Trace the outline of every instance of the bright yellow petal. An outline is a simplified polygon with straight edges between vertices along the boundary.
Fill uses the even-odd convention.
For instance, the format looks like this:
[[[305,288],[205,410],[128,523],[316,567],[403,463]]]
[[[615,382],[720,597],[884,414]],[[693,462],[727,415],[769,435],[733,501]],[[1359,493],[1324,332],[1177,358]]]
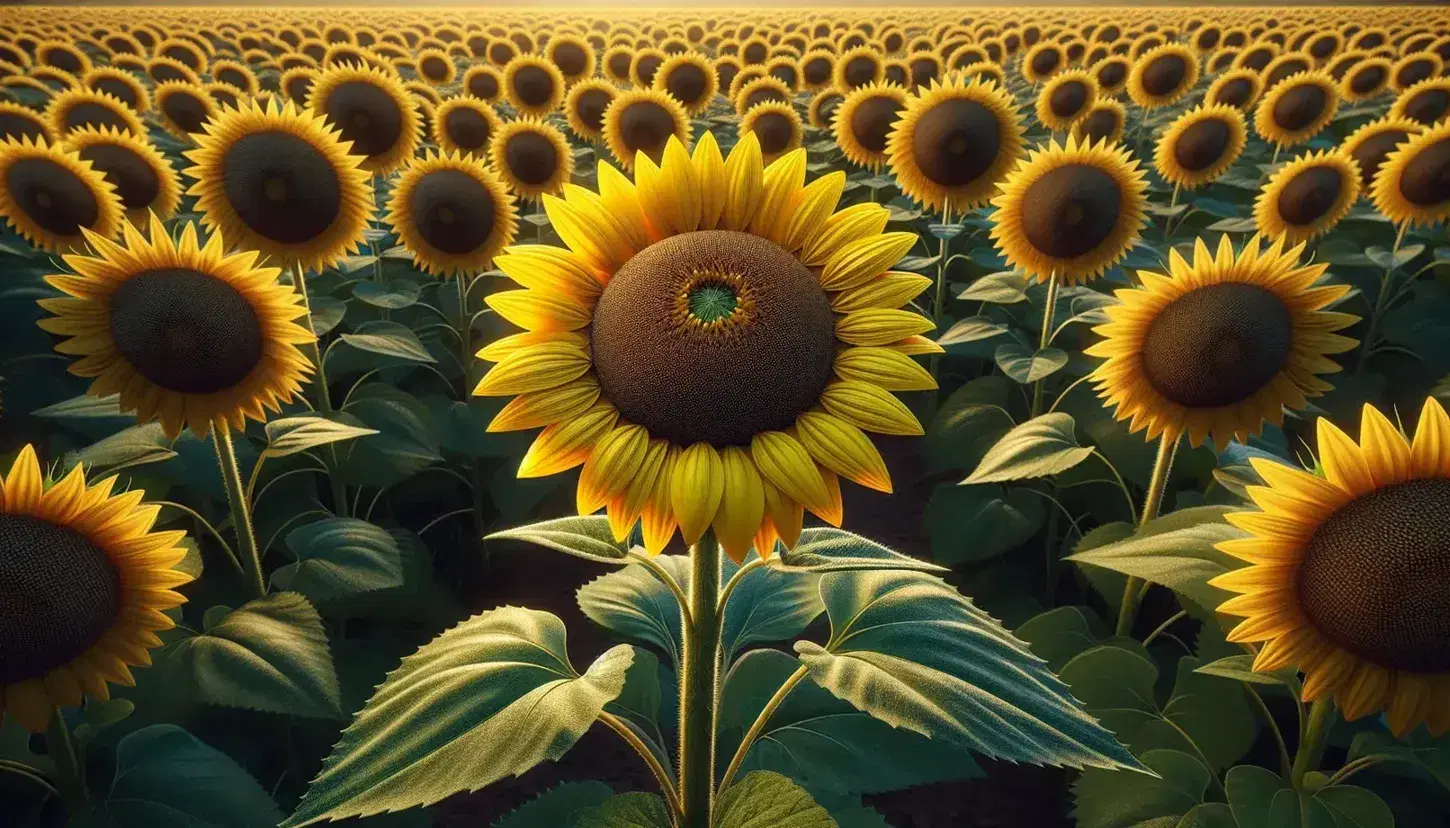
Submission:
[[[585,413],[567,421],[546,427],[531,445],[521,462],[517,475],[520,478],[543,477],[567,470],[585,462],[593,446],[612,429],[618,417],[617,409],[601,400]]]
[[[692,161],[699,184],[700,206],[699,228],[703,230],[715,229],[721,220],[726,200],[726,186],[725,163],[713,133],[706,130],[694,147]]]
[[[1450,417],[1437,399],[1431,397],[1426,399],[1416,429],[1411,449],[1412,472],[1416,477],[1435,476],[1450,476]]]
[[[824,288],[831,291],[840,291],[863,284],[889,270],[916,244],[918,238],[914,233],[894,232],[855,241],[843,247],[827,260],[821,274],[821,283]]]
[[[826,484],[809,452],[797,439],[784,432],[761,432],[752,437],[751,448],[752,458],[763,477],[790,499],[814,508],[827,508],[830,498]]]
[[[649,432],[642,426],[631,424],[620,424],[601,439],[591,452],[582,470],[576,491],[576,505],[580,516],[595,513],[613,498],[625,494],[649,447]]]
[[[499,362],[487,373],[472,392],[477,396],[499,396],[527,393],[557,387],[583,376],[591,366],[589,355],[568,342],[546,342],[516,351]]]
[[[864,430],[878,433],[905,436],[921,436],[924,431],[914,415],[904,404],[889,392],[875,385],[857,380],[838,380],[827,385],[820,396],[820,405],[829,413]]]
[[[741,563],[750,551],[754,537],[761,524],[765,508],[764,492],[760,475],[747,452],[740,447],[730,446],[719,451],[724,471],[722,497],[712,525],[723,549],[737,563]]]
[[[831,300],[832,309],[838,313],[845,313],[868,308],[899,308],[919,295],[932,284],[932,279],[916,274],[899,272],[887,272],[860,285],[832,295]]]
[[[701,442],[694,444],[682,452],[675,466],[670,484],[672,504],[682,537],[689,544],[696,543],[712,523],[723,495],[724,483],[724,467],[719,454],[710,444]]]
[[[530,331],[576,331],[588,325],[592,320],[591,309],[578,301],[561,295],[534,290],[514,290],[493,293],[485,297],[485,302],[502,317],[513,324]]]
[[[893,490],[883,457],[863,431],[851,424],[825,412],[809,411],[798,416],[797,427],[801,442],[814,458],[829,469],[865,487],[888,493]]]
[[[788,211],[783,247],[792,252],[798,251],[821,232],[839,201],[846,182],[846,174],[842,171],[835,171],[806,185]]]
[[[730,230],[745,230],[753,219],[762,196],[763,162],[758,140],[753,133],[749,133],[735,145],[725,163],[726,200],[719,228]]]
[[[870,308],[846,314],[836,321],[836,338],[851,345],[866,346],[882,346],[932,330],[935,326],[932,321],[918,314],[900,309]]]
[[[936,381],[925,368],[903,353],[883,347],[850,347],[839,352],[834,362],[834,372],[842,379],[866,382],[890,391],[912,391],[931,390],[937,388]]]
[[[494,259],[495,266],[509,277],[524,287],[544,293],[559,293],[576,300],[581,305],[593,304],[603,290],[603,283],[597,271],[593,270],[584,259],[564,248],[545,245],[528,245],[512,248]]]
[[[1411,462],[1409,445],[1403,435],[1384,415],[1371,405],[1365,404],[1362,411],[1361,432],[1360,437],[1363,454],[1368,464],[1376,486],[1384,486],[1405,481],[1409,475]]]

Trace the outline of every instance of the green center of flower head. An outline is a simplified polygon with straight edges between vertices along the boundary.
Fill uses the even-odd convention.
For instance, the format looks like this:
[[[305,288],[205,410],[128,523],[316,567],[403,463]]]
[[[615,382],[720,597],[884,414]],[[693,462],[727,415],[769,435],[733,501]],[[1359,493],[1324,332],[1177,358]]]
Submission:
[[[738,303],[736,293],[728,285],[707,282],[696,286],[689,291],[688,304],[690,315],[701,322],[707,324],[728,318],[735,312]]]

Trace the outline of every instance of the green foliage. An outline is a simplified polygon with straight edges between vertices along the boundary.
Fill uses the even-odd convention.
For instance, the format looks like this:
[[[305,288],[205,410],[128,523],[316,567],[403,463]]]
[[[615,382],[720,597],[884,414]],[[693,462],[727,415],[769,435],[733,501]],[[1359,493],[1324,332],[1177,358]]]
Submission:
[[[766,771],[756,771],[743,778],[722,793],[716,804],[712,828],[836,828],[836,824],[827,811],[815,802],[809,793],[784,776]]]
[[[599,563],[619,564],[627,560],[628,546],[614,541],[606,516],[594,516],[568,517],[544,521],[521,527],[492,533],[485,540],[513,540],[522,541]]]
[[[558,826],[562,828],[578,825],[580,819],[598,808],[614,795],[613,790],[601,782],[569,782],[554,787],[500,819],[492,823],[492,828],[534,828],[538,826]]]
[[[971,475],[963,482],[969,484],[996,483],[1049,476],[1065,471],[1080,463],[1092,454],[1093,448],[1079,446],[1074,433],[1074,421],[1070,415],[1058,412],[1043,415],[1016,426],[1004,435],[986,454]]]
[[[327,518],[292,530],[286,537],[286,545],[296,557],[296,562],[279,568],[272,573],[272,584],[279,589],[299,592],[318,603],[396,587],[403,583],[402,553],[394,536],[379,526],[354,518]]]

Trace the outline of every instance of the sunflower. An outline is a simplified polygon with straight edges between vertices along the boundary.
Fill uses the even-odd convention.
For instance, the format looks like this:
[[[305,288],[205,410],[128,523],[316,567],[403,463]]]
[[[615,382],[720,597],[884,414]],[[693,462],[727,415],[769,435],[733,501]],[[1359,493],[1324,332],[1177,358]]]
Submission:
[[[1204,96],[1205,102],[1210,105],[1227,105],[1246,112],[1256,103],[1262,90],[1262,81],[1257,71],[1250,69],[1236,69],[1226,72],[1214,79]]]
[[[220,110],[211,96],[198,85],[179,81],[169,81],[156,86],[153,95],[155,108],[166,130],[179,138],[190,140],[203,131],[208,123],[217,116]]]
[[[836,111],[844,100],[845,96],[838,90],[833,87],[829,87],[822,90],[812,97],[807,108],[808,123],[816,129],[827,130],[832,128]]]
[[[171,37],[158,44],[153,51],[156,56],[176,61],[184,65],[194,72],[199,72],[206,64],[208,59],[196,43],[184,37]]]
[[[512,242],[517,231],[517,220],[512,198],[499,178],[479,160],[456,154],[431,154],[423,159],[415,159],[402,172],[392,192],[388,207],[387,220],[417,264],[427,272],[442,275],[479,272],[489,268],[494,256],[506,245]]]
[[[908,102],[909,97],[902,87],[883,84],[871,84],[849,92],[836,111],[833,128],[837,144],[847,159],[858,166],[876,169],[888,163],[888,137]]]
[[[1080,143],[1071,136],[1063,146],[1054,141],[1027,154],[1000,185],[1001,193],[990,202],[996,208],[991,235],[1008,264],[1044,281],[1054,276],[1063,284],[1076,284],[1094,278],[1125,256],[1145,223],[1146,189],[1144,171],[1124,148],[1104,143]]]
[[[1199,75],[1199,60],[1191,49],[1181,44],[1172,43],[1156,47],[1142,54],[1133,64],[1128,76],[1127,91],[1132,100],[1145,110],[1172,105],[1185,95],[1197,83]]]
[[[784,154],[800,147],[803,139],[802,123],[799,115],[790,104],[778,102],[766,102],[754,106],[741,117],[738,127],[739,134],[743,136],[747,133],[754,134],[759,144],[764,161],[768,164]]]
[[[203,438],[212,427],[243,430],[247,419],[262,421],[296,395],[312,367],[297,346],[315,341],[311,333],[295,321],[306,313],[295,290],[278,282],[279,269],[255,266],[256,251],[228,252],[220,234],[213,233],[204,246],[199,244],[195,224],[188,223],[176,243],[158,218],[151,217],[148,240],[129,223],[123,227],[124,245],[87,233],[96,256],[69,255],[64,259],[75,275],[52,275],[46,280],[68,297],[40,300],[40,305],[55,315],[38,323],[46,331],[67,338],[55,347],[61,353],[81,357],[68,368],[71,374],[94,379],[86,393],[96,397],[117,394],[122,412],[136,412],[139,422],[159,421],[165,433],[174,440],[184,428]]]
[[[958,77],[945,84],[935,83],[921,95],[908,98],[888,136],[885,151],[891,169],[904,193],[930,210],[959,215],[985,203],[996,191],[999,183],[1022,153],[1023,131],[1012,96],[994,83],[977,80],[967,81]]]
[[[1198,239],[1191,264],[1175,249],[1170,251],[1168,274],[1139,271],[1141,287],[1114,292],[1121,303],[1104,309],[1110,321],[1092,329],[1104,339],[1086,349],[1087,355],[1106,358],[1091,376],[1101,396],[1133,433],[1147,428],[1146,438],[1175,441],[1185,433],[1194,447],[1210,437],[1218,448],[1259,433],[1264,422],[1282,424],[1284,408],[1300,409],[1332,387],[1317,375],[1340,370],[1327,356],[1351,350],[1357,342],[1335,333],[1358,322],[1357,316],[1323,310],[1349,292],[1347,285],[1317,285],[1328,264],[1300,265],[1303,244],[1287,249],[1280,238],[1264,249],[1256,235],[1236,253],[1227,235],[1221,237],[1216,256]]]
[[[1093,65],[1090,71],[1098,85],[1101,96],[1118,95],[1126,88],[1132,65],[1125,57],[1116,55],[1104,59]]]
[[[1023,78],[1033,84],[1041,83],[1063,69],[1066,64],[1066,57],[1060,45],[1053,42],[1040,42],[1027,51],[1020,67]]]
[[[1394,223],[1414,226],[1435,224],[1450,218],[1450,121],[1445,121],[1410,138],[1388,154],[1374,180],[1372,196],[1376,209]]]
[[[216,229],[230,242],[246,249],[258,250],[275,265],[318,270],[328,267],[361,244],[374,203],[368,177],[357,156],[349,155],[347,142],[317,113],[274,101],[264,106],[254,100],[244,107],[221,114],[198,139],[199,148],[185,154],[195,164],[184,173],[197,182],[187,192],[198,197],[197,208],[205,224]]]
[[[613,46],[604,52],[601,62],[604,75],[616,83],[625,84],[631,83],[630,69],[633,62],[634,49],[628,46]]]
[[[1288,78],[1299,73],[1315,69],[1316,62],[1306,54],[1294,52],[1288,52],[1277,57],[1263,70],[1262,75],[1265,90],[1269,90]]]
[[[585,80],[594,74],[595,66],[595,52],[588,42],[582,38],[574,35],[563,34],[552,37],[545,48],[545,56],[560,72],[566,84],[570,85]]]
[[[1431,126],[1446,119],[1450,112],[1450,78],[1435,78],[1423,81],[1411,87],[1400,94],[1391,106],[1388,114],[1392,117],[1401,117],[1416,121],[1425,126]]]
[[[426,49],[419,52],[415,58],[418,76],[427,83],[436,86],[442,86],[452,83],[456,76],[456,66],[452,58],[445,51],[438,49]]]
[[[1392,65],[1386,58],[1364,58],[1351,67],[1339,82],[1339,92],[1344,99],[1353,102],[1368,100],[1378,95],[1385,90],[1391,77]]]
[[[755,105],[766,102],[791,103],[793,96],[788,87],[778,79],[770,76],[763,76],[749,81],[743,85],[733,97],[732,102],[738,115],[742,115]]]
[[[61,480],[48,484],[32,446],[23,447],[0,488],[0,542],[5,545],[3,589],[5,662],[0,672],[0,712],[35,734],[47,729],[57,708],[80,706],[85,695],[96,701],[110,700],[108,683],[133,685],[132,667],[150,666],[149,650],[162,643],[155,633],[175,626],[165,611],[185,604],[185,597],[173,590],[191,581],[191,576],[173,568],[186,556],[183,531],[153,531],[158,507],[142,505],[142,490],[112,496],[115,476],[87,486],[85,468],[79,463]]]
[[[193,84],[200,84],[200,78],[198,74],[180,62],[173,59],[162,57],[153,57],[146,63],[146,74],[156,85],[175,82]]]
[[[553,63],[541,57],[530,55],[521,55],[508,63],[504,70],[503,89],[506,98],[519,114],[525,117],[542,118],[557,110],[564,97],[566,89],[564,77]]]
[[[1007,88],[1006,77],[1001,67],[991,61],[984,61],[970,64],[959,71],[952,73],[958,78],[969,81],[974,80],[990,81],[1003,88]]]
[[[310,107],[341,132],[343,140],[351,142],[351,154],[363,157],[362,168],[377,174],[386,174],[402,166],[415,154],[420,138],[418,116],[407,91],[397,79],[380,71],[347,66],[325,70],[318,77],[311,90]]]
[[[839,57],[834,67],[833,84],[836,88],[846,92],[880,83],[884,78],[884,63],[882,57],[874,48],[863,46],[848,50]]]
[[[798,63],[801,81],[801,88],[806,91],[817,91],[830,87],[833,82],[833,78],[836,62],[836,55],[828,49],[812,49],[804,54]]]
[[[74,75],[81,75],[92,68],[92,61],[83,51],[70,43],[60,40],[49,40],[37,44],[34,50],[35,65],[59,69]]]
[[[1175,120],[1158,142],[1155,154],[1155,165],[1160,176],[1175,187],[1191,190],[1216,180],[1238,159],[1246,144],[1247,129],[1242,112],[1235,107],[1221,104],[1213,106],[1203,105],[1186,112]]]
[[[39,83],[46,90],[52,93],[61,92],[79,87],[80,82],[78,77],[58,68],[50,67],[37,67],[29,71],[29,79]]]
[[[1298,73],[1267,91],[1257,105],[1254,118],[1255,129],[1266,140],[1280,147],[1295,146],[1307,142],[1326,127],[1333,119],[1339,104],[1338,88],[1331,77],[1320,71]]]
[[[1419,83],[1442,75],[1445,67],[1444,61],[1434,52],[1424,51],[1406,55],[1394,64],[1391,73],[1391,87],[1397,92],[1402,92]]]
[[[545,194],[556,194],[568,183],[573,171],[573,156],[567,139],[559,129],[544,121],[528,118],[511,121],[502,125],[490,141],[489,148],[491,164],[515,195],[527,200],[536,200]]]
[[[652,87],[655,76],[662,65],[668,60],[669,56],[661,50],[654,48],[643,48],[636,51],[632,57],[630,75],[631,82],[640,89],[648,89]]]
[[[621,92],[605,111],[603,123],[605,142],[612,154],[626,171],[632,170],[638,154],[642,153],[658,164],[669,138],[673,136],[688,146],[690,132],[688,118],[682,106],[671,97],[658,91],[636,89]]]
[[[110,67],[98,67],[87,72],[81,79],[82,86],[93,91],[107,94],[120,100],[134,112],[139,114],[147,112],[150,108],[150,98],[144,86],[130,73]]]
[[[279,78],[278,85],[282,94],[299,108],[305,108],[310,98],[312,89],[320,75],[319,70],[309,67],[296,67],[284,71]]]
[[[1349,155],[1336,149],[1301,156],[1275,172],[1265,184],[1255,203],[1254,216],[1259,231],[1269,238],[1283,237],[1290,245],[1310,240],[1328,231],[1344,217],[1360,194],[1360,170]]]
[[[1235,60],[1233,68],[1249,68],[1261,73],[1281,52],[1281,48],[1275,43],[1266,41],[1259,41],[1250,46],[1243,49]]]
[[[837,476],[886,492],[892,488],[883,460],[863,430],[920,435],[920,425],[890,391],[934,388],[930,375],[900,350],[917,348],[931,321],[899,308],[931,283],[924,277],[887,271],[917,239],[912,233],[884,233],[886,208],[866,203],[834,213],[846,176],[838,171],[805,186],[805,152],[794,150],[764,169],[755,135],[747,133],[725,160],[707,132],[691,157],[680,141],[671,141],[660,166],[643,159],[637,185],[601,164],[601,194],[570,187],[566,199],[547,198],[544,205],[570,249],[518,246],[497,259],[500,270],[529,289],[493,293],[489,306],[528,332],[488,345],[479,356],[497,363],[474,393],[515,397],[489,426],[498,432],[546,426],[519,466],[520,477],[543,476],[583,465],[577,500],[583,514],[606,508],[616,537],[625,538],[642,517],[645,548],[659,553],[677,530],[691,544],[712,527],[727,553],[739,561],[753,545],[769,556],[777,539],[793,547],[806,509],[836,525],[842,518]]]
[[[718,90],[715,70],[708,59],[698,53],[686,52],[671,57],[658,69],[653,81],[653,89],[668,94],[682,105],[688,115],[693,116],[703,111],[714,98]]]
[[[1350,51],[1339,55],[1322,67],[1337,80],[1342,81],[1346,74],[1360,62],[1370,57],[1365,53],[1358,51]]]
[[[116,129],[88,127],[70,132],[64,142],[65,149],[76,153],[83,162],[87,162],[113,187],[128,220],[138,226],[146,222],[150,213],[164,220],[169,219],[177,208],[180,198],[180,187],[177,173],[166,158],[146,140]]]
[[[1216,53],[1207,60],[1207,71],[1212,74],[1217,74],[1233,70],[1239,54],[1237,50],[1231,49],[1225,49]],[[1258,73],[1255,71],[1256,78]]]
[[[602,79],[590,79],[574,85],[566,97],[564,107],[567,122],[574,133],[587,140],[597,142],[603,140],[604,113],[619,94],[618,88],[612,82]]]
[[[1097,143],[1112,144],[1120,141],[1126,124],[1126,108],[1122,102],[1111,98],[1099,98],[1073,126],[1071,134],[1080,144],[1089,143]]]
[[[1388,115],[1364,125],[1346,137],[1339,149],[1354,161],[1360,173],[1360,195],[1366,198],[1370,197],[1373,182],[1388,155],[1401,144],[1425,130],[1424,125],[1410,119]]]
[[[84,231],[89,230],[108,238],[114,235],[122,220],[122,208],[113,188],[90,163],[60,146],[33,142],[29,137],[0,143],[0,216],[34,247],[57,253],[83,248],[85,243]]]
[[[740,56],[746,65],[761,65],[765,63],[770,54],[770,43],[765,37],[757,35],[743,40],[740,46]]]
[[[1069,129],[1075,121],[1086,113],[1098,96],[1098,85],[1088,72],[1080,70],[1065,70],[1054,75],[1044,83],[1037,97],[1035,108],[1038,121],[1052,131],[1064,131]]]
[[[11,140],[18,141],[24,139],[38,143],[49,143],[55,139],[47,118],[32,108],[16,103],[0,100],[0,144]]]
[[[1237,594],[1218,607],[1219,612],[1245,618],[1228,636],[1233,643],[1263,642],[1252,667],[1260,672],[1295,667],[1304,672],[1303,698],[1310,701],[1331,698],[1347,720],[1384,710],[1391,732],[1403,737],[1423,723],[1436,737],[1450,729],[1450,664],[1444,644],[1449,562],[1441,523],[1450,489],[1450,460],[1443,449],[1450,437],[1450,418],[1437,400],[1426,399],[1411,439],[1370,404],[1364,405],[1358,444],[1327,419],[1319,419],[1317,441],[1322,474],[1304,472],[1273,461],[1252,460],[1265,485],[1248,487],[1248,495],[1262,511],[1229,513],[1227,520],[1252,536],[1220,543],[1218,549],[1251,565],[1214,578],[1210,584]]]
[[[229,85],[246,95],[255,95],[261,90],[257,78],[250,68],[242,63],[231,60],[222,59],[212,62],[209,68],[209,73],[215,81]]]

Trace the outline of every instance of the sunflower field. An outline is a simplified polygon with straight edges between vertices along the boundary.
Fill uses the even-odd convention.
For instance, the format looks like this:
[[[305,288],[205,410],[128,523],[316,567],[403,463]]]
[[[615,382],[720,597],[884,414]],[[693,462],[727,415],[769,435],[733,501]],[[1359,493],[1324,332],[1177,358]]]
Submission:
[[[14,6],[0,15],[0,828],[1076,828],[1444,828],[1450,825],[1450,13],[1446,6],[615,9]]]

